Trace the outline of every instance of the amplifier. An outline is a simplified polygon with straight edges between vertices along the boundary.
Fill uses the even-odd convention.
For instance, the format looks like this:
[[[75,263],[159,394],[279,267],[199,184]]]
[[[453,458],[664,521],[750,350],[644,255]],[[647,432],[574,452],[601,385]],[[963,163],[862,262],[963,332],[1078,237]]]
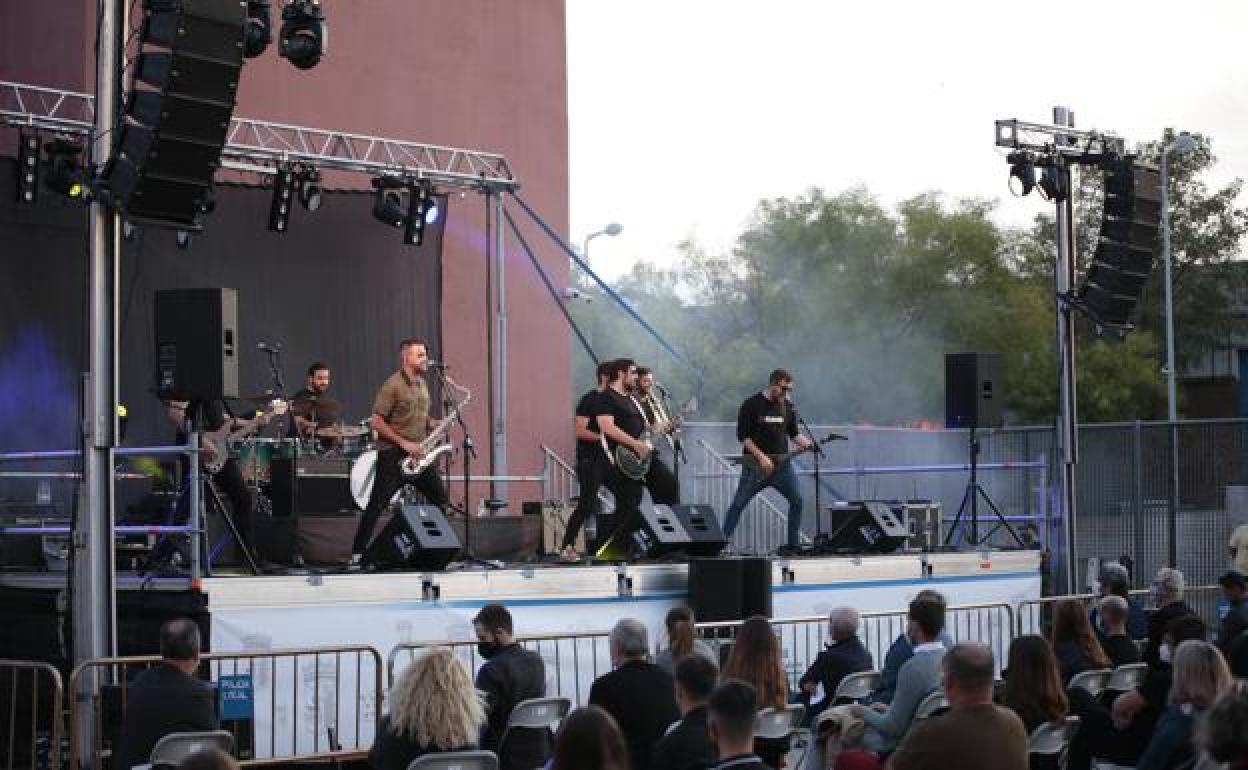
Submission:
[[[350,460],[346,458],[301,457],[297,458],[276,458],[271,461],[271,488],[270,495],[273,505],[273,516],[280,517],[301,514],[331,514],[343,512],[349,513],[358,510],[350,491]]]

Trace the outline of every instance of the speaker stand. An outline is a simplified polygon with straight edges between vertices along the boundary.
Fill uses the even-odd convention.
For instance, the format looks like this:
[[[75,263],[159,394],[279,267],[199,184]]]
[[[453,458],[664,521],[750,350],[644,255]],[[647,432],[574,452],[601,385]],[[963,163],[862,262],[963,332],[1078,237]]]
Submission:
[[[955,517],[945,538],[944,545],[948,546],[961,526],[963,517],[969,510],[970,536],[966,542],[974,548],[988,541],[998,530],[1004,528],[1011,536],[1019,547],[1025,547],[1023,541],[978,481],[978,461],[981,448],[976,426],[972,425],[969,430],[969,443],[968,447],[970,472],[967,486]],[[980,539],[979,532],[978,501],[981,497],[988,506],[997,520],[997,524]]]

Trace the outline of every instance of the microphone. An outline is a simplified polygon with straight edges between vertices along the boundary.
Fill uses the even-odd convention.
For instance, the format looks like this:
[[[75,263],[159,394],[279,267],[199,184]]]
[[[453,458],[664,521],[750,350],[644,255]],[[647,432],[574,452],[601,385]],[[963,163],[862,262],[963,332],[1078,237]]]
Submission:
[[[839,434],[831,433],[823,440],[828,441],[835,441],[839,440],[848,441],[849,439],[847,436]]]
[[[257,345],[257,349],[271,353],[277,353],[281,351],[281,346],[278,344],[271,345],[261,340]]]
[[[436,360],[430,359],[426,363],[429,368],[438,369],[448,369],[451,367],[444,362]]]

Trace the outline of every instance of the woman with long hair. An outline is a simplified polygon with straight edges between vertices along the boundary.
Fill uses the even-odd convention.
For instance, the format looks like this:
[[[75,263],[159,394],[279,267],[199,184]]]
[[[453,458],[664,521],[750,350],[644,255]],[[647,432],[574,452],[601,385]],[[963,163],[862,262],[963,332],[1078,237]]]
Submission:
[[[1083,671],[1111,667],[1111,662],[1094,634],[1082,601],[1074,599],[1064,599],[1055,604],[1051,644],[1061,672],[1063,685],[1068,685],[1073,676]]]
[[[1054,654],[1046,639],[1037,635],[1024,635],[1016,638],[1010,643],[1002,704],[1015,712],[1022,720],[1029,734],[1043,724],[1056,721],[1065,717],[1069,710],[1069,703]]]
[[[467,670],[448,648],[432,648],[404,670],[390,692],[388,714],[383,717],[373,746],[369,754],[369,762],[375,770],[405,770],[412,760],[427,753],[467,750],[476,748],[485,715],[482,696],[475,689]]]
[[[731,652],[721,674],[721,681],[734,679],[748,683],[755,688],[759,709],[783,709],[788,702],[788,683],[784,672],[779,641],[766,617],[758,615],[745,620],[737,631]],[[760,740],[755,741],[755,752],[769,767],[778,768],[789,745],[788,739]]]
[[[597,706],[590,706],[575,709],[561,721],[555,740],[554,754],[547,770],[629,770],[629,762],[624,738],[617,724],[608,712]]]
[[[692,654],[696,654],[718,665],[718,661],[712,648],[704,641],[696,638],[695,619],[691,609],[684,606],[677,606],[668,611],[665,620],[665,624],[669,642],[669,646],[658,653],[654,662],[670,674],[674,675],[676,665],[682,660]]]
[[[1199,640],[1188,640],[1181,643],[1174,654],[1169,704],[1159,720],[1146,749],[1136,766],[1137,770],[1168,770],[1179,766],[1191,759],[1194,752],[1192,742],[1195,725],[1218,699],[1229,690],[1233,681],[1228,667],[1220,651],[1210,643]]]

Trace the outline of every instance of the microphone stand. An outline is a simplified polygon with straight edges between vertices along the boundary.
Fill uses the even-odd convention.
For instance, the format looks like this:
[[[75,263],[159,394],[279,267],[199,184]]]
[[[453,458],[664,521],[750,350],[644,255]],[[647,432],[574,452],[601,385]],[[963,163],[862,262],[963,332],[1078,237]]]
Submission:
[[[280,348],[266,345],[262,350],[268,354],[269,367],[275,398],[285,401],[286,397],[284,383],[281,371]],[[293,418],[288,410],[283,416],[283,428],[278,435],[284,436],[289,434],[290,422]]]
[[[687,461],[681,437],[681,428],[678,424],[669,434],[673,451],[673,460],[672,467],[678,490],[680,489],[680,465]],[[669,418],[673,417],[669,394],[665,387],[656,380],[653,386],[658,390],[665,411]]]
[[[470,481],[472,460],[477,457],[474,443],[459,408],[458,402],[453,394],[453,390],[445,374],[444,367],[434,367],[443,394],[444,402],[454,410],[456,421],[462,431],[463,481],[464,549],[467,561],[477,561],[472,544],[472,513],[470,509]]]
[[[813,432],[794,404],[790,400],[789,407],[792,411],[800,429],[811,443],[813,458],[814,471],[816,539],[822,534],[821,519],[821,482],[820,459],[825,456],[820,442],[814,437]]]

